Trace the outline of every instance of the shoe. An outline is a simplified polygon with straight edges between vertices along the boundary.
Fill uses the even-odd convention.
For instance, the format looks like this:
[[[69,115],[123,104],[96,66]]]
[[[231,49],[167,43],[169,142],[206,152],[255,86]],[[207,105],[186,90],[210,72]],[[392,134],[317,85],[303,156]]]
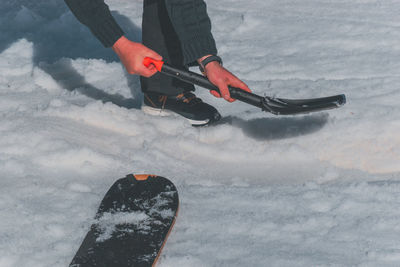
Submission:
[[[190,92],[186,92],[175,96],[168,96],[156,93],[144,93],[144,104],[142,107],[143,112],[151,115],[166,116],[176,113],[185,118],[194,126],[204,126],[215,122],[221,119],[220,113],[212,106],[204,102],[194,94]]]

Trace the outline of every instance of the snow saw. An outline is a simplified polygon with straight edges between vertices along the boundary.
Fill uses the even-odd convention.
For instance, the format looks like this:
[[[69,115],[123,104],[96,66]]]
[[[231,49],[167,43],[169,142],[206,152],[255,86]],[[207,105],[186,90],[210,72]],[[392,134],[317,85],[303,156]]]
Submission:
[[[269,112],[275,115],[290,115],[315,112],[318,111],[333,109],[343,106],[346,102],[346,98],[344,94],[318,98],[302,99],[289,99],[266,96],[260,96],[256,94],[248,92],[238,88],[233,87],[229,87],[231,97],[235,99],[260,108],[264,111]],[[211,83],[205,76],[189,71],[176,68],[162,61],[161,61],[146,57],[142,63],[148,68],[152,63],[158,71],[164,74],[195,85],[211,90],[219,91],[218,87]]]

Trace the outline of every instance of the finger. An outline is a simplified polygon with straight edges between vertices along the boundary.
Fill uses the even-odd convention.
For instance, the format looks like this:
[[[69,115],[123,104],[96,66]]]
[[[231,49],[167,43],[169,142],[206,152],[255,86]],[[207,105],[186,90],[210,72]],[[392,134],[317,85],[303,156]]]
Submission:
[[[141,70],[142,69],[146,69],[152,71],[157,71],[156,66],[155,68],[154,64],[144,65],[144,63],[142,67],[142,65],[139,66]]]
[[[140,75],[148,78],[149,77],[153,76],[156,72],[157,74],[157,70],[153,67],[152,69],[148,68],[141,68],[141,70],[139,72]]]
[[[222,97],[226,100],[229,100],[230,99],[230,95],[228,87],[226,83],[223,83],[216,86],[220,87],[219,88],[220,93]]]
[[[251,92],[251,89],[243,82],[237,78],[235,77],[234,79],[230,80],[229,86],[230,85],[234,87],[236,87],[248,92]]]
[[[154,51],[150,49],[148,49],[148,55],[145,55],[152,58],[156,60],[162,60],[162,56],[157,53]]]
[[[153,71],[157,71],[156,67],[154,65],[150,65],[147,69],[153,72]]]
[[[147,77],[149,77],[153,75],[154,75],[154,73],[158,72],[158,71],[154,64],[150,64],[146,66],[144,65],[140,65],[140,69],[139,71],[140,75]],[[146,74],[140,74],[142,73],[142,69]],[[146,71],[150,71],[151,73],[151,74],[148,72]]]
[[[218,92],[214,90],[210,90],[210,93],[214,96],[218,98],[221,98],[221,96]]]

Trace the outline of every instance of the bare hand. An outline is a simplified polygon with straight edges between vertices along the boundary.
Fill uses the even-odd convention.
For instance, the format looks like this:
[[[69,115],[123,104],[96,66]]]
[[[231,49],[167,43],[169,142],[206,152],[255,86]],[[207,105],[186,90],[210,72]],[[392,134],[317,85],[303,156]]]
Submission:
[[[162,58],[159,54],[143,45],[141,43],[133,42],[122,36],[112,47],[115,52],[119,57],[122,63],[125,67],[129,74],[135,74],[140,75],[145,77],[149,77],[153,75],[157,72],[156,68],[152,64],[148,67],[145,67],[142,62],[145,57],[149,57],[153,58],[157,60],[162,60]]]
[[[207,64],[205,68],[205,73],[210,82],[217,86],[219,89],[220,93],[214,90],[209,92],[216,97],[222,97],[229,102],[235,101],[235,99],[231,98],[229,91],[228,86],[239,88],[248,92],[251,92],[247,85],[223,67],[222,67],[218,62],[214,61]]]

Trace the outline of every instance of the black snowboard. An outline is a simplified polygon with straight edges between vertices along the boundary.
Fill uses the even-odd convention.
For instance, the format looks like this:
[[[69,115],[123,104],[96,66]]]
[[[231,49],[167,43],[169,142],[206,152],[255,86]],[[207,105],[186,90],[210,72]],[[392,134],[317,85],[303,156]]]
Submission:
[[[109,190],[102,201],[90,230],[86,236],[69,267],[87,267],[91,266],[102,267],[143,267],[154,266],[161,252],[163,246],[173,226],[178,212],[179,202],[177,190],[173,183],[164,177],[148,175],[129,175],[124,178],[117,180]]]

